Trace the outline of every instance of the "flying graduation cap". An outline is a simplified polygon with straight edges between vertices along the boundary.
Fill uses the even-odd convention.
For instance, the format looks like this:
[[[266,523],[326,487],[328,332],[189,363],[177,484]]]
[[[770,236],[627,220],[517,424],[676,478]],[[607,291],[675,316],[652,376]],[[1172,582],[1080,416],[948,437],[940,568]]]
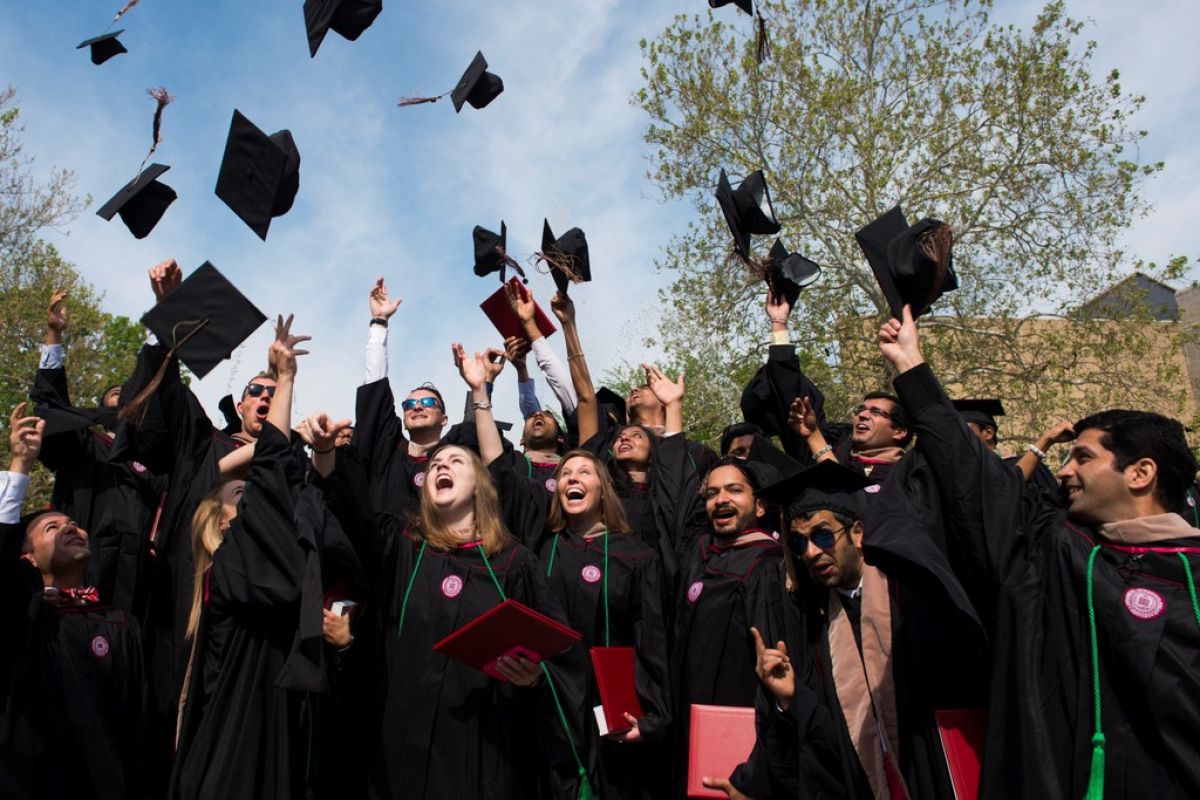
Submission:
[[[215,190],[216,195],[226,203],[262,240],[266,239],[271,220],[286,213],[292,206],[299,187],[300,154],[290,131],[286,129],[267,135],[235,108]]]
[[[932,305],[944,293],[958,288],[958,281],[952,265],[952,228],[942,221],[928,217],[909,227],[901,208],[897,205],[856,233],[856,238],[863,251],[895,318],[901,319],[904,304],[910,305],[914,318],[929,312]]]
[[[790,253],[778,238],[771,249],[768,256],[765,279],[776,297],[785,297],[790,307],[794,307],[802,289],[814,282],[820,276],[821,270],[820,266],[799,253]]]
[[[769,191],[762,170],[756,170],[744,179],[736,189],[732,188],[725,171],[721,168],[716,195],[717,199],[734,240],[735,249],[742,260],[749,261],[751,234],[768,235],[779,233],[781,229],[771,203]]]
[[[500,282],[505,284],[507,268],[511,267],[520,275],[523,282],[528,283],[524,270],[506,251],[506,225],[502,219],[500,234],[477,225],[473,230],[474,254],[475,260],[474,271],[476,275],[482,277],[497,271],[500,273]]]
[[[304,0],[304,16],[311,58],[315,56],[328,31],[332,30],[348,40],[354,41],[371,25],[382,10],[382,0]]]
[[[488,64],[481,51],[476,55],[454,88],[437,96],[425,97],[402,97],[398,104],[401,107],[435,102],[450,94],[456,113],[460,112],[464,102],[476,109],[483,109],[504,91],[503,79],[487,70]]]
[[[76,49],[90,47],[90,57],[93,64],[100,65],[113,57],[128,52],[117,37],[125,31],[124,29],[113,32],[108,32],[81,42]]]
[[[765,22],[762,17],[761,13],[756,13],[753,0],[708,0],[709,6],[713,8],[719,8],[731,4],[736,5],[739,9],[757,20],[756,43],[756,61],[760,64],[764,61],[769,49],[769,43],[766,32]]]
[[[210,263],[206,262],[141,317],[142,324],[149,328],[169,350],[158,370],[145,386],[123,408],[119,418],[138,426],[145,415],[148,399],[161,382],[172,356],[177,356],[200,380],[225,359],[266,320],[266,316]]]
[[[565,297],[568,293],[568,288],[571,283],[590,282],[591,278],[588,246],[584,232],[578,227],[572,228],[560,237],[555,237],[549,225],[548,220],[544,219],[542,242],[542,249],[539,258],[547,263],[558,290]]]
[[[953,400],[952,404],[964,421],[971,422],[998,430],[997,417],[1006,415],[1002,403],[999,399],[987,398],[989,399],[965,399]]]
[[[164,108],[175,99],[165,88],[147,89],[147,93],[156,103],[152,126],[152,144],[138,169],[138,174],[97,211],[97,215],[109,221],[117,213],[136,239],[145,238],[154,228],[177,195],[171,187],[157,180],[170,166],[158,164],[145,165],[161,141],[161,122]]]

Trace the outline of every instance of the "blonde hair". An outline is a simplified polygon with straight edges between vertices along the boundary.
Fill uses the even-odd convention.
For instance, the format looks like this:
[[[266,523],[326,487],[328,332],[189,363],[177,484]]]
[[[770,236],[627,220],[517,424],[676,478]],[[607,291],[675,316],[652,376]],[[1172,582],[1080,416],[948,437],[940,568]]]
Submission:
[[[194,637],[198,629],[203,603],[205,574],[212,564],[213,555],[224,539],[225,532],[222,526],[224,505],[221,498],[221,493],[224,485],[222,482],[209,491],[199,502],[192,516],[191,525],[193,557],[195,566],[192,599],[185,636],[189,640]]]
[[[583,458],[593,465],[600,484],[601,517],[609,533],[631,533],[631,528],[624,511],[623,503],[617,492],[611,475],[604,462],[593,453],[584,449],[574,449],[563,455],[554,474],[556,482],[560,479],[562,468],[570,459]],[[552,492],[546,523],[547,528],[552,531],[561,531],[567,527],[567,518],[560,499],[559,492]]]
[[[429,464],[439,452],[452,447],[465,453],[474,470],[476,484],[473,506],[474,522],[487,555],[493,556],[515,540],[503,524],[497,491],[488,471],[477,454],[471,450],[458,445],[442,445],[430,453]],[[437,551],[451,551],[463,543],[445,524],[431,498],[432,483],[427,479],[421,489],[419,512],[410,518],[409,527]]]

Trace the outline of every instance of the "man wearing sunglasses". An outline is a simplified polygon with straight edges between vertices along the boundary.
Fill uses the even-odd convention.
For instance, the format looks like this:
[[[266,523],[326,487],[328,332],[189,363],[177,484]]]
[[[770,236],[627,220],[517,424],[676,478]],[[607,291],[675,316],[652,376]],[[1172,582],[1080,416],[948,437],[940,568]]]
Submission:
[[[986,695],[986,650],[980,621],[929,530],[921,525],[899,482],[877,486],[862,474],[828,459],[763,489],[762,496],[784,508],[784,542],[794,599],[805,619],[806,636],[834,724],[845,786],[850,797],[889,797],[956,798],[939,737],[938,711],[980,707]],[[805,722],[788,714],[795,683],[791,666],[800,656],[776,645],[758,658],[772,663],[771,680],[763,682],[775,696],[775,713],[759,723],[774,727],[778,735],[759,736],[769,755],[758,762],[771,764],[775,781],[786,781],[796,759],[785,747],[775,753],[775,746],[797,736],[796,726]]]

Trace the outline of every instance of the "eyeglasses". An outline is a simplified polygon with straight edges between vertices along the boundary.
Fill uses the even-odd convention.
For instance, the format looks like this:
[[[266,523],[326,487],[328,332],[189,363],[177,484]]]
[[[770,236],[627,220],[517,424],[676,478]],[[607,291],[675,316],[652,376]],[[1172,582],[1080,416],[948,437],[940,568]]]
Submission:
[[[256,398],[265,392],[268,397],[274,397],[276,390],[276,386],[272,386],[256,383],[251,383],[246,386],[245,395]]]
[[[420,406],[426,408],[441,408],[436,397],[428,396],[417,398],[408,398],[402,401],[402,410],[407,411],[413,410]]]
[[[809,540],[821,550],[832,550],[838,535],[847,531],[844,525],[841,529],[835,530],[820,528],[808,535],[792,531],[788,531],[787,538],[789,547],[794,555],[800,556],[807,551]]]
[[[894,419],[892,413],[877,406],[860,405],[851,411],[850,417],[854,418],[864,413],[864,412],[876,418],[880,418],[890,420]]]

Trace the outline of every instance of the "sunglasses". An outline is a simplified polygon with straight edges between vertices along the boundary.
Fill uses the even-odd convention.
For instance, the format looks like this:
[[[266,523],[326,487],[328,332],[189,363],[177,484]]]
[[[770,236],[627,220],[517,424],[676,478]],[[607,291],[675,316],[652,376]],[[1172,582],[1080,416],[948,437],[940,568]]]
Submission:
[[[245,390],[245,395],[256,398],[260,396],[265,392],[268,397],[273,397],[276,391],[276,387],[255,383],[249,383]]]
[[[406,411],[414,410],[419,406],[427,408],[441,408],[435,397],[427,396],[418,398],[408,398],[402,401],[402,409]]]
[[[846,531],[846,526],[837,530],[817,529],[809,535],[788,531],[787,538],[789,548],[795,556],[801,556],[806,552],[810,541],[820,549],[829,550],[833,548],[838,535]]]

